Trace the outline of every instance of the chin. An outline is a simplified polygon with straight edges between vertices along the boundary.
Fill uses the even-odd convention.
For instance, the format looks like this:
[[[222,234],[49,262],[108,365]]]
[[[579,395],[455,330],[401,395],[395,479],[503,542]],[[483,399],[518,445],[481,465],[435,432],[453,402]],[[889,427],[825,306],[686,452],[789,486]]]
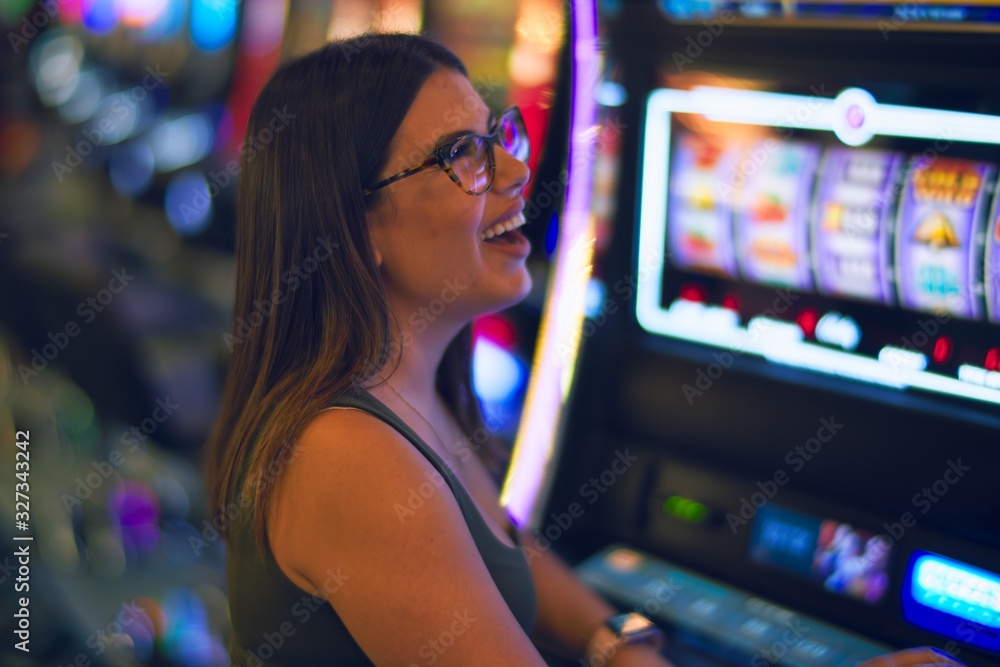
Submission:
[[[490,299],[491,303],[487,304],[481,314],[487,314],[497,312],[516,305],[523,301],[531,291],[533,283],[530,274],[525,270],[520,278],[515,284],[513,281],[503,295],[497,295],[495,299]]]
[[[530,294],[533,284],[531,276],[527,269],[525,268],[522,274],[522,279],[518,288],[512,298],[513,300],[510,305],[514,305],[521,302]]]

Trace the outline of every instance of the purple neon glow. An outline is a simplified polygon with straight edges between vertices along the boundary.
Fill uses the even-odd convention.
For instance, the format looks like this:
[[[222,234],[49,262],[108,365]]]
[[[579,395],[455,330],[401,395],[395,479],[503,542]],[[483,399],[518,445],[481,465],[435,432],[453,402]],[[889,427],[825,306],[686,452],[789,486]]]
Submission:
[[[159,502],[154,490],[143,481],[128,480],[114,490],[109,499],[109,513],[117,523],[126,552],[137,555],[153,551],[158,544],[160,535],[159,522]]]
[[[593,132],[596,116],[596,101],[592,88],[597,80],[598,63],[596,5],[594,0],[574,0],[571,4],[571,44],[573,61],[568,172],[560,236],[530,381],[512,460],[501,499],[513,522],[519,526],[538,525],[542,503],[552,481],[552,469],[560,442],[563,409],[571,387],[585,308],[586,285],[589,279],[593,240],[590,211],[593,161]]]

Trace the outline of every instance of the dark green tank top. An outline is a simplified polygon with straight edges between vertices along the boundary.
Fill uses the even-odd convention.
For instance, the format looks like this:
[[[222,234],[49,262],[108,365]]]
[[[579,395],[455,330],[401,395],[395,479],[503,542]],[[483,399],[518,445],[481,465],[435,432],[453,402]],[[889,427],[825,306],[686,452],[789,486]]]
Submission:
[[[263,560],[255,547],[249,526],[237,518],[232,525],[231,547],[227,550],[227,578],[232,630],[229,646],[231,665],[242,667],[260,667],[266,665],[289,667],[324,665],[373,665],[353,638],[330,604],[297,585],[281,571],[268,545]],[[328,406],[354,407],[371,413],[399,431],[428,458],[447,483],[456,499],[480,554],[498,589],[523,630],[530,634],[535,618],[535,592],[527,561],[519,548],[507,546],[494,535],[472,499],[442,459],[390,409],[364,390],[342,396]],[[323,586],[328,591],[335,591],[340,575],[335,569]]]

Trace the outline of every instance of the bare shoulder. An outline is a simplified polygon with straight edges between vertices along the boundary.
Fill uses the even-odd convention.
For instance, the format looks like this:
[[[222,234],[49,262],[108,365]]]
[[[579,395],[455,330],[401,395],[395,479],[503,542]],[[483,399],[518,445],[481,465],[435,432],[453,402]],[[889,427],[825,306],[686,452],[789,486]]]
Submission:
[[[275,483],[274,505],[267,521],[271,548],[283,570],[299,576],[328,600],[360,646],[376,664],[424,663],[441,633],[452,633],[455,643],[443,653],[433,652],[438,665],[520,664],[545,665],[503,600],[477,550],[455,498],[432,465],[401,433],[371,414],[355,409],[333,409],[319,413],[295,444],[293,455]],[[430,481],[435,489],[416,512],[406,505],[411,491]]]
[[[296,442],[286,465],[274,481],[274,501],[268,526],[272,550],[282,565],[289,564],[301,575],[302,562],[313,550],[310,540],[299,539],[304,535],[316,536],[315,531],[329,528],[344,536],[354,529],[380,519],[386,501],[395,501],[396,490],[420,464],[412,455],[403,436],[376,417],[359,409],[325,409],[313,419]],[[347,540],[335,540],[347,549]]]

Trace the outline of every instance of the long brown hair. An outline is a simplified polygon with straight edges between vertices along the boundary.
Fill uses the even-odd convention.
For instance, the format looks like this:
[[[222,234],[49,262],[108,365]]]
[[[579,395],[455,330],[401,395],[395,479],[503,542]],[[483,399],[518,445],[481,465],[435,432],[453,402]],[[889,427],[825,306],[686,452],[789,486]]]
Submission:
[[[372,34],[330,44],[282,65],[263,88],[252,108],[241,158],[236,219],[236,284],[232,331],[224,337],[232,352],[220,412],[207,446],[205,463],[213,525],[231,542],[230,523],[250,520],[258,549],[264,550],[264,528],[275,478],[300,434],[319,411],[343,394],[363,386],[386,361],[398,363],[398,324],[393,321],[369,237],[365,211],[377,204],[377,197],[364,198],[361,191],[375,183],[386,164],[391,140],[428,75],[445,67],[468,75],[462,63],[446,48],[417,35]],[[448,345],[435,384],[467,435],[486,431],[470,377],[471,324]],[[492,438],[476,449],[496,477],[501,473],[503,451]]]

